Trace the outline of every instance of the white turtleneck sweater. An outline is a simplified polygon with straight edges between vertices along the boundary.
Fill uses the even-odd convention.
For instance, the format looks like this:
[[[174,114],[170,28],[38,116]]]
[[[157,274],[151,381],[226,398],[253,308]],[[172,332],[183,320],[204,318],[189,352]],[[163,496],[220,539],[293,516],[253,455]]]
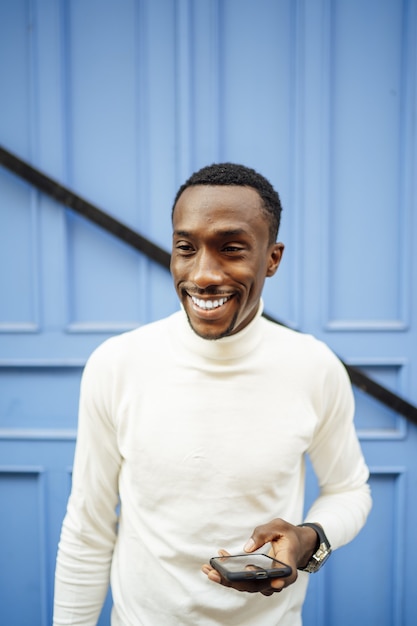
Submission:
[[[238,592],[209,581],[199,568],[222,548],[239,553],[255,527],[278,517],[298,525],[303,519],[305,453],[309,454],[322,491],[305,519],[321,523],[334,549],[351,540],[363,526],[372,503],[366,482],[369,475],[354,431],[352,391],[344,367],[327,347],[313,338],[284,328],[261,318],[261,306],[256,318],[239,333],[217,341],[203,340],[192,331],[182,310],[168,318],[108,340],[93,353],[86,366],[81,387],[79,426],[73,475],[73,486],[63,526],[56,568],[54,625],[72,624],[95,625],[111,578],[113,599],[112,626],[296,626],[301,624],[301,610],[309,575],[302,573],[294,585],[271,597]]]

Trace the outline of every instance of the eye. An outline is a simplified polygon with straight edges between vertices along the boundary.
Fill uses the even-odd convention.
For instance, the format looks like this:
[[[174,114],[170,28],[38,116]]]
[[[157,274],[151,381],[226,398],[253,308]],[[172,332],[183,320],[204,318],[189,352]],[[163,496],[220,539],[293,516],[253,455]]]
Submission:
[[[188,253],[193,252],[193,247],[190,243],[184,242],[179,242],[175,245],[175,249],[181,252]]]
[[[242,246],[238,245],[226,245],[228,246],[224,246],[223,251],[229,253],[239,253],[244,251],[244,249]]]

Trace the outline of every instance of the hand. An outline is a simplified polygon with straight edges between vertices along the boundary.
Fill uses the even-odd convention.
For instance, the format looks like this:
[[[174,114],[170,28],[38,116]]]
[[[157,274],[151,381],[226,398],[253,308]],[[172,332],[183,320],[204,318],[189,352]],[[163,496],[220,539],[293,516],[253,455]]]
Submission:
[[[292,572],[288,577],[275,579],[235,582],[231,582],[221,577],[219,573],[209,565],[205,564],[202,569],[211,581],[242,591],[252,592],[259,592],[265,595],[271,595],[294,583],[297,578],[297,567],[305,566],[316,549],[317,535],[313,528],[295,526],[281,519],[275,519],[265,524],[257,527],[243,549],[250,554],[270,542],[268,555],[291,566]],[[225,550],[219,550],[219,556],[229,556]]]
[[[208,564],[202,566],[202,572],[206,574],[209,580],[237,590],[252,593],[261,593],[267,596],[272,595],[272,593],[281,591],[281,589],[271,589],[270,579],[234,581],[232,582],[222,577],[220,573]],[[230,556],[230,554],[225,550],[218,550],[218,556]]]

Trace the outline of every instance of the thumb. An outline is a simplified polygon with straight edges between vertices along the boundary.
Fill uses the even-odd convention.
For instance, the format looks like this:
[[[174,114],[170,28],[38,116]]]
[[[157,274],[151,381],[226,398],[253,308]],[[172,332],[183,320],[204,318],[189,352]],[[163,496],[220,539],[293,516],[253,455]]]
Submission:
[[[265,542],[257,543],[255,540],[253,536],[249,538],[244,547],[244,551],[247,552],[252,552],[257,549],[263,546]]]
[[[246,543],[244,547],[244,552],[252,552],[257,549],[270,542],[279,540],[283,536],[283,532],[290,526],[289,524],[280,519],[276,519],[255,528],[251,536]]]

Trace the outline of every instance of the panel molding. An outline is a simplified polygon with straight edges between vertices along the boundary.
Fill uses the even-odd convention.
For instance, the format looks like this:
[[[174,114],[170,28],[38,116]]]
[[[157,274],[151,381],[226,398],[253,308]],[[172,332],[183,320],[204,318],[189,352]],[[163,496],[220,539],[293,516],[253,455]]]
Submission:
[[[63,359],[37,358],[31,359],[27,358],[23,359],[12,358],[10,359],[0,359],[0,369],[15,368],[20,368],[29,369],[33,368],[62,369],[72,368],[79,369],[84,367],[86,363],[86,359],[70,358]]]
[[[90,322],[71,322],[65,325],[64,329],[66,333],[71,334],[101,334],[103,333],[108,334],[113,334],[125,332],[138,328],[143,324],[139,320],[131,322],[111,322],[113,321],[97,322],[92,321]]]
[[[380,407],[378,411],[383,411],[392,415],[393,423],[393,428],[357,428],[357,432],[358,436],[361,441],[380,441],[387,440],[394,441],[405,440],[408,433],[408,424],[407,419],[390,410],[385,407]],[[366,370],[368,368],[377,368],[382,371],[385,369],[395,369],[398,384],[392,389],[394,393],[402,391],[405,386],[405,377],[407,377],[409,361],[405,358],[366,358],[349,359],[345,362],[351,366]],[[365,401],[372,400],[364,395]],[[358,406],[356,406],[356,414],[358,414]],[[359,387],[355,392],[360,393]]]
[[[75,442],[77,433],[76,429],[22,429],[6,429],[0,428],[0,441],[6,441],[10,442],[15,441],[73,441]]]
[[[20,474],[37,475],[42,475],[45,471],[45,467],[41,465],[22,465],[0,465],[0,475],[15,474]]]
[[[324,330],[331,332],[343,331],[352,332],[360,331],[367,332],[378,332],[382,331],[391,332],[403,332],[409,330],[409,324],[405,318],[402,320],[385,320],[357,319],[353,320],[345,319],[333,319],[327,318],[323,325]],[[328,311],[328,307],[326,304],[326,308]]]
[[[192,148],[193,124],[194,120],[192,102],[193,83],[192,70],[193,47],[192,42],[192,6],[190,0],[178,0],[175,4],[176,18],[175,44],[176,48],[176,62],[175,66],[176,78],[176,87],[175,94],[177,105],[175,127],[176,125],[176,138],[179,148],[177,152],[176,171],[176,178],[184,181],[193,167],[193,152]]]
[[[35,322],[5,322],[0,324],[0,333],[11,334],[21,334],[19,333],[28,334],[36,334],[40,332],[40,327],[39,323]]]

